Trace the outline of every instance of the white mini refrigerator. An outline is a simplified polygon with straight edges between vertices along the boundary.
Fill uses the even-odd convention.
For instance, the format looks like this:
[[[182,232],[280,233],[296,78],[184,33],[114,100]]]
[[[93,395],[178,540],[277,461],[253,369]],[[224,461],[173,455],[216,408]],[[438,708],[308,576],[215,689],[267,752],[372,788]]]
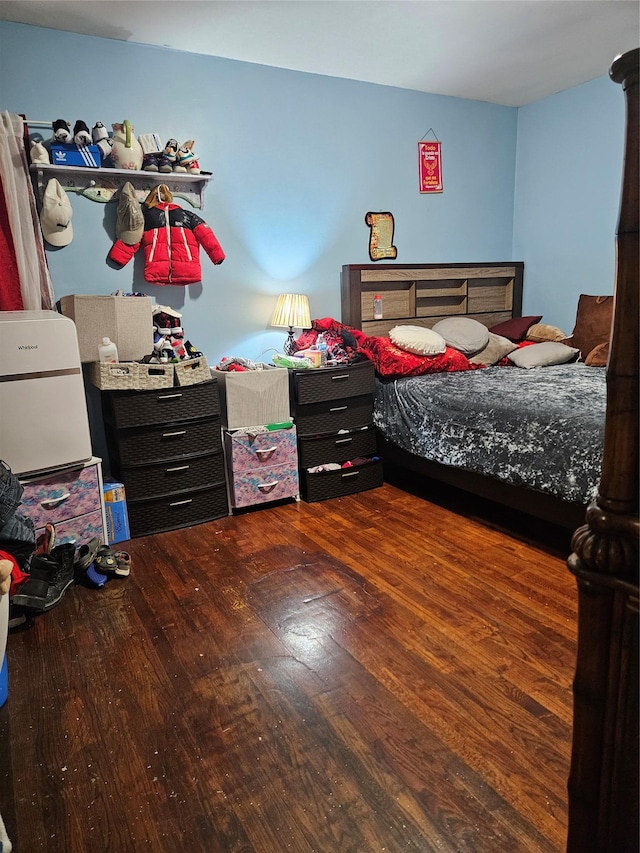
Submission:
[[[72,320],[54,311],[0,311],[0,456],[16,475],[39,473],[91,459],[92,451],[84,384],[75,325]]]

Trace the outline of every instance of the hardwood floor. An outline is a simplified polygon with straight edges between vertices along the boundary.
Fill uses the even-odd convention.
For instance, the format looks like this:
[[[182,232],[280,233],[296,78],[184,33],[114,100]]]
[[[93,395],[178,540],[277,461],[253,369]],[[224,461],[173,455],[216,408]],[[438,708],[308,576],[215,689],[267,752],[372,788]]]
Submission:
[[[509,518],[518,534],[506,535],[497,526],[504,517],[466,518],[421,497],[388,484],[376,490],[322,503],[289,503],[127,543],[134,565],[129,579],[110,581],[102,591],[75,585],[57,607],[9,634],[9,699],[0,711],[1,809],[16,853],[108,851],[315,853],[430,851],[449,853],[557,853],[564,850],[576,625],[576,585],[566,566],[570,536],[546,528],[546,542],[531,537],[531,525]]]

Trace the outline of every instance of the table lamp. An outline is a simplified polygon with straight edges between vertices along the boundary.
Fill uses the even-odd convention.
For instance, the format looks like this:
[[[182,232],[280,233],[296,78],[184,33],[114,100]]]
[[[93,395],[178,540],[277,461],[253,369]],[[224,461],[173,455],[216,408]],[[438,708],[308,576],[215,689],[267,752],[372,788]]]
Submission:
[[[294,328],[307,329],[312,327],[309,303],[307,295],[293,294],[280,294],[271,320],[271,326],[288,328],[288,337],[283,346],[283,352],[288,355],[295,354],[296,348],[293,333]]]

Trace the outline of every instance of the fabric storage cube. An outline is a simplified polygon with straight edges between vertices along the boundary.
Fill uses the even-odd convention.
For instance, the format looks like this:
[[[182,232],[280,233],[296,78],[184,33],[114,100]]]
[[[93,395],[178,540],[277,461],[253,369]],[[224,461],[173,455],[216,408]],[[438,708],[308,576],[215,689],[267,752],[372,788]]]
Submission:
[[[61,297],[60,302],[60,312],[73,320],[76,326],[81,362],[96,362],[98,355],[98,349],[103,337],[107,336],[117,345],[119,361],[138,361],[153,351],[153,340],[154,332],[152,312],[152,299],[148,297],[128,297],[73,294]]]
[[[281,368],[265,368],[264,369],[239,372],[232,372],[212,370],[212,375],[218,379],[221,398],[223,425],[229,429],[233,429],[261,424],[276,424],[288,422],[290,418],[289,387],[288,370]]]

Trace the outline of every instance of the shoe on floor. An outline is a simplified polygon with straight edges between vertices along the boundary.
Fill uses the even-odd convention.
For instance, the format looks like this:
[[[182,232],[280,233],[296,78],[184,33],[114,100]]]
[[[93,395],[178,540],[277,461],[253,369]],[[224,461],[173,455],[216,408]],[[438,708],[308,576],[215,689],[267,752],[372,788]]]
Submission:
[[[29,579],[19,587],[19,591],[13,596],[12,603],[17,606],[37,612],[44,612],[55,606],[62,598],[69,587],[74,583],[74,566],[75,546],[71,543],[64,543],[54,547],[50,554],[34,554],[31,559]]]
[[[101,545],[100,538],[94,537],[78,548],[74,564],[74,570],[76,578],[80,575],[87,571],[93,561]]]

